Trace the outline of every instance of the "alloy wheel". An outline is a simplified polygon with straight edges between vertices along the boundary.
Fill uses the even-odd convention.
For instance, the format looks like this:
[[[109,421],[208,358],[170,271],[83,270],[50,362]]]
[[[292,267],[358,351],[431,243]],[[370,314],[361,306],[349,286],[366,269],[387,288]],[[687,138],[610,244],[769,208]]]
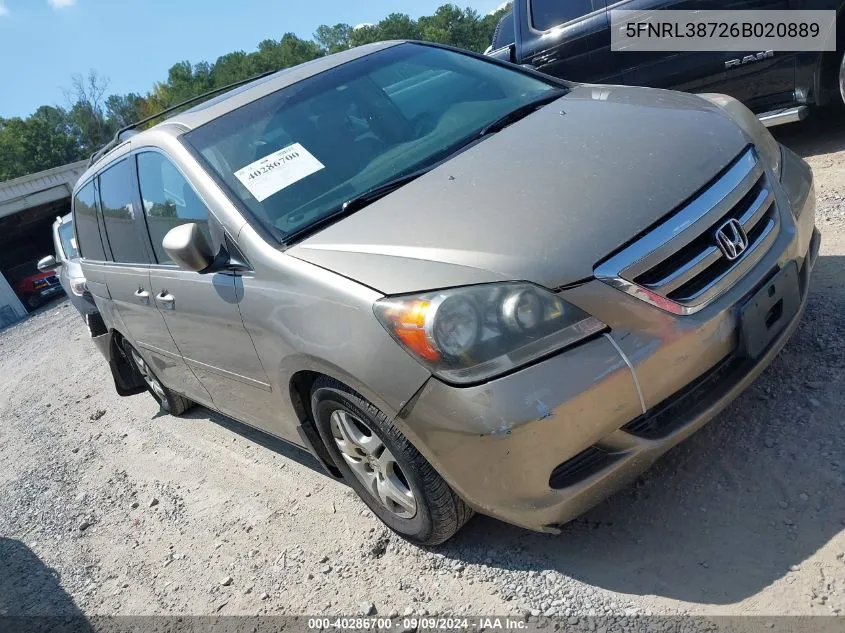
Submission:
[[[166,394],[163,387],[151,371],[146,363],[134,349],[131,349],[132,358],[139,372],[146,383],[156,396],[162,401],[166,401]]]
[[[407,519],[411,518],[416,514],[417,504],[415,496],[409,485],[406,477],[396,459],[382,441],[362,419],[344,410],[338,409],[332,412],[330,419],[333,438],[342,456],[356,477],[385,508],[400,518]]]

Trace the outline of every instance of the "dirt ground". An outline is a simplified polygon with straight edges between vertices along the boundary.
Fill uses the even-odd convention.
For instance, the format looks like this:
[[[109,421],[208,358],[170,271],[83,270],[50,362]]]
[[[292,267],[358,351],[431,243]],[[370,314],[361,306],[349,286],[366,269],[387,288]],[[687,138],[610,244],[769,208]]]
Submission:
[[[201,407],[180,419],[161,414],[149,395],[119,398],[79,316],[63,301],[0,334],[0,614],[279,614],[540,613],[559,616],[657,614],[831,614],[845,612],[845,321],[845,118],[823,118],[777,130],[778,138],[806,158],[814,168],[823,241],[806,317],[794,338],[766,373],[723,414],[668,455],[635,484],[567,526],[561,536],[538,535],[478,516],[455,539],[433,552],[412,547],[386,531],[345,486],[325,478],[310,456],[259,436]]]

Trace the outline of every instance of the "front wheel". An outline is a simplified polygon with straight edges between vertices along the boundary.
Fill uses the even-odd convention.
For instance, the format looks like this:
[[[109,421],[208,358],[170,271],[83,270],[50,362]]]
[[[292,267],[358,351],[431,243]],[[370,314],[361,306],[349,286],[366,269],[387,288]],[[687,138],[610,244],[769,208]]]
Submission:
[[[316,382],[312,391],[312,409],[321,438],[346,481],[377,516],[390,528],[404,538],[419,545],[434,546],[449,540],[471,517],[473,512],[454,492],[385,414],[340,382],[322,377]]]
[[[840,99],[841,99],[841,104],[845,105],[845,54],[840,61],[839,72],[839,79],[838,79]]]
[[[128,356],[138,373],[143,379],[151,395],[158,401],[163,412],[176,416],[180,415],[193,406],[193,402],[186,398],[170,390],[161,383],[150,366],[141,356],[136,349],[127,343],[123,343]]]

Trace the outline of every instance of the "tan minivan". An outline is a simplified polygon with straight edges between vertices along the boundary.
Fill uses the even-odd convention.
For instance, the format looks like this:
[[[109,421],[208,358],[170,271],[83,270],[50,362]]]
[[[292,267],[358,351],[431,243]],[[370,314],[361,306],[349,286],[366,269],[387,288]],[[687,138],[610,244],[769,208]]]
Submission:
[[[647,468],[657,457],[702,426],[753,381],[777,354],[799,323],[819,245],[811,171],[801,159],[778,144],[746,107],[728,97],[618,86],[575,85],[478,55],[423,43],[391,42],[362,47],[257,79],[134,134],[123,134],[96,159],[74,190],[73,214],[85,277],[106,325],[97,340],[123,396],[146,389],[175,416],[196,402],[311,451],[334,476],[344,479],[388,526],[413,542],[432,546],[449,538],[477,511],[530,529],[553,532]]]

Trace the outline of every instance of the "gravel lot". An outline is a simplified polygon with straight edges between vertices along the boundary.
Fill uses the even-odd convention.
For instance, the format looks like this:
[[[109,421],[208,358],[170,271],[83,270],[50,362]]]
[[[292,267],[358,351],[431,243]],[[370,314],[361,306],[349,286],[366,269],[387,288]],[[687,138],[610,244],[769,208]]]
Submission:
[[[845,118],[825,118],[779,130],[776,135],[810,161],[816,174],[823,245],[804,324],[772,367],[721,416],[665,457],[641,480],[568,526],[560,537],[535,534],[478,516],[456,538],[434,552],[411,547],[385,530],[345,486],[327,479],[308,455],[262,438],[202,407],[182,418],[161,415],[150,396],[120,398],[80,319],[67,302],[57,303],[0,335],[0,614],[275,614],[542,613],[569,617],[592,614],[831,614],[845,612],[845,341],[842,315],[845,293]]]

